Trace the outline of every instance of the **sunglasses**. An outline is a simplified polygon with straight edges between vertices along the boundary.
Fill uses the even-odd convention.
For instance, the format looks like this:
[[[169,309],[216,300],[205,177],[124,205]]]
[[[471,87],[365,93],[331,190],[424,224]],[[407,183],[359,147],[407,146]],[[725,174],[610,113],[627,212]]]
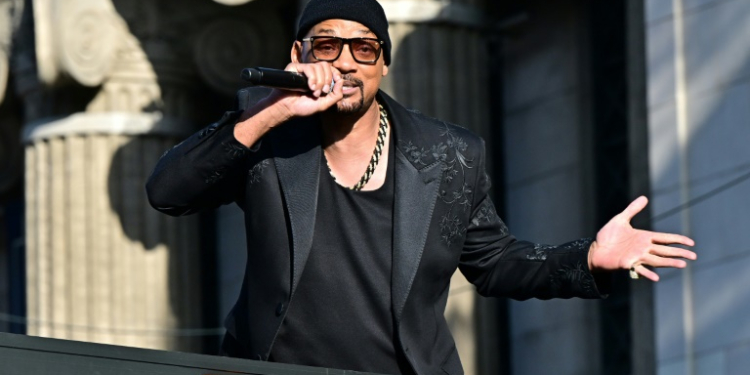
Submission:
[[[337,60],[340,56],[345,44],[349,45],[352,56],[356,62],[366,64],[374,64],[378,59],[381,53],[383,42],[377,39],[371,38],[344,38],[328,36],[314,36],[300,40],[303,42],[310,42],[313,57],[317,60],[331,62]]]

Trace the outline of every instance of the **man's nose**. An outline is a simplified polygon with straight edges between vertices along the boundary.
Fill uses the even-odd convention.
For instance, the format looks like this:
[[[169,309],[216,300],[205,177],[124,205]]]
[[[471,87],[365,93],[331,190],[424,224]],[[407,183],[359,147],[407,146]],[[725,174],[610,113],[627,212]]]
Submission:
[[[353,57],[353,55],[349,44],[343,44],[342,49],[343,49],[338,59],[333,62],[333,66],[340,71],[345,72],[351,71],[356,69],[357,64]]]

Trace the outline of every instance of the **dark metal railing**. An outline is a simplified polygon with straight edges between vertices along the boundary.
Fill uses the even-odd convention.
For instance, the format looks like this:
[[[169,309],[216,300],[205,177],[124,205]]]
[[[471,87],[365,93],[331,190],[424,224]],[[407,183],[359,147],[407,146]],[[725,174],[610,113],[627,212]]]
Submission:
[[[273,363],[188,353],[162,351],[82,342],[0,333],[0,375],[88,375],[222,375],[239,374],[262,375],[316,375],[320,374],[335,375],[369,375],[361,372]]]

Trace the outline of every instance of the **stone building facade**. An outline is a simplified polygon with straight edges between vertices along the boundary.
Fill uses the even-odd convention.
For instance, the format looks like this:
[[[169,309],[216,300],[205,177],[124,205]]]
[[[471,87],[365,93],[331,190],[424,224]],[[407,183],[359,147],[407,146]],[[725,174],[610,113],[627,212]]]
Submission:
[[[242,86],[237,72],[247,66],[283,67],[287,60],[297,15],[304,1],[227,0],[149,1],[109,0],[8,0],[1,2],[6,28],[0,36],[0,85],[12,98],[4,99],[22,114],[16,117],[2,112],[4,149],[2,173],[14,174],[13,186],[24,186],[25,328],[30,335],[171,350],[205,351],[206,336],[219,336],[219,319],[234,300],[243,241],[230,227],[237,224],[229,208],[211,217],[168,218],[149,208],[142,186],[161,152],[231,108],[233,93]],[[408,104],[451,121],[474,125],[480,133],[489,131],[486,69],[487,57],[480,32],[486,25],[482,1],[385,1],[394,43],[394,68],[383,88]],[[464,328],[457,331],[460,341],[474,342],[472,294],[463,294],[448,314]],[[209,272],[202,266],[212,248],[219,251],[215,262],[220,271]],[[442,80],[460,66],[473,76],[465,80]],[[206,308],[206,301],[218,302],[220,308]],[[471,354],[465,354],[468,368],[472,368]],[[12,89],[5,90],[9,76],[13,82]]]
[[[606,3],[579,1],[381,0],[390,21],[394,63],[382,88],[410,108],[468,127],[486,138],[499,211],[518,237],[553,243],[594,234],[604,217],[639,193],[653,196],[652,212],[640,216],[637,226],[660,229],[695,235],[701,258],[689,272],[665,272],[661,284],[622,281],[609,301],[508,301],[479,299],[459,273],[454,277],[447,313],[467,373],[652,374],[736,374],[746,367],[748,331],[742,319],[746,307],[741,280],[747,252],[742,249],[748,186],[737,179],[747,172],[746,127],[748,58],[743,43],[750,9],[746,0],[614,0]],[[283,67],[287,61],[296,21],[305,0],[0,0],[0,330],[23,331],[32,335],[161,349],[208,352],[216,349],[222,319],[236,298],[242,277],[245,246],[240,213],[229,206],[199,217],[168,218],[149,208],[142,185],[162,151],[212,121],[232,105],[240,68],[251,66]],[[705,202],[670,216],[659,215],[705,194]]]

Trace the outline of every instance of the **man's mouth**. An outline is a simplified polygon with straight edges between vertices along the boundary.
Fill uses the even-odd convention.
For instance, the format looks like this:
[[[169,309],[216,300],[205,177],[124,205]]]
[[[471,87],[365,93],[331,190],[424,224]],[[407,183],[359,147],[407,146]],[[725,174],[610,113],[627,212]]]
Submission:
[[[351,95],[355,93],[363,86],[363,82],[360,80],[356,78],[352,77],[344,77],[345,80],[343,84],[343,91],[344,95]]]

